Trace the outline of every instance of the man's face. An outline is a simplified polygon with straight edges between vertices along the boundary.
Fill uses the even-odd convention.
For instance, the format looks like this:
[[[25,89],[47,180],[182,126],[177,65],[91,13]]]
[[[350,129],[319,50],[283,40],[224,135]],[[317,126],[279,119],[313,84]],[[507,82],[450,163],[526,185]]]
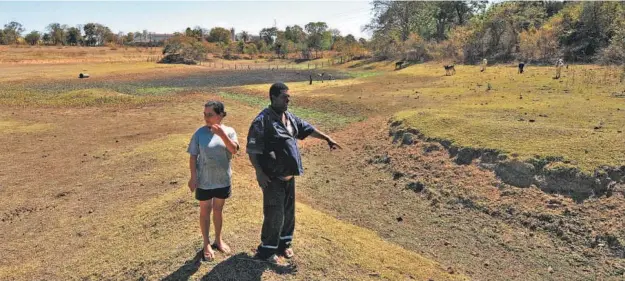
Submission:
[[[214,109],[213,108],[209,106],[204,108],[204,119],[207,125],[210,126],[215,124],[219,124],[221,122],[222,116],[215,113]]]
[[[286,111],[288,108],[288,104],[290,101],[290,95],[288,90],[283,90],[285,91],[281,91],[280,95],[272,97],[271,103],[273,108],[280,109]]]

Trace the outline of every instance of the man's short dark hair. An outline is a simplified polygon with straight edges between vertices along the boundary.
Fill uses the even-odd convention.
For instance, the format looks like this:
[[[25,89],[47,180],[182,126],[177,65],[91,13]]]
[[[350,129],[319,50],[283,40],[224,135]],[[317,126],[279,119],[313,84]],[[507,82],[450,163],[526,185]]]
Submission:
[[[222,115],[223,112],[223,117],[227,116],[226,115],[225,108],[223,103],[219,101],[208,101],[205,105],[204,107],[206,108],[211,107],[217,115]]]
[[[285,91],[289,90],[288,86],[285,84],[281,82],[276,82],[278,83],[275,83],[271,86],[269,91],[270,97],[276,97],[280,95],[283,91]]]

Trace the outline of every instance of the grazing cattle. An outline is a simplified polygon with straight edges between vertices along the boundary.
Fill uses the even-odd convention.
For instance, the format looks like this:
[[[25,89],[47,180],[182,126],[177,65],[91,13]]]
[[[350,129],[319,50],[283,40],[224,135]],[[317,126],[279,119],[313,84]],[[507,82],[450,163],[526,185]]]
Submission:
[[[455,74],[455,67],[452,63],[451,65],[444,65],[445,73],[446,71],[446,76],[449,76]]]
[[[404,63],[404,61],[398,61],[400,62],[396,62],[395,66],[395,70],[400,69],[401,69]]]
[[[525,63],[524,62],[520,62],[518,65],[518,69],[519,73],[518,71],[519,74],[523,74],[524,71],[524,67]]]
[[[559,79],[560,77],[562,68],[564,65],[563,59],[558,59],[558,61],[556,63],[556,74],[554,78],[555,79]]]
[[[482,61],[481,66],[480,72],[484,72],[486,69],[487,63],[488,65],[487,59],[484,58]]]

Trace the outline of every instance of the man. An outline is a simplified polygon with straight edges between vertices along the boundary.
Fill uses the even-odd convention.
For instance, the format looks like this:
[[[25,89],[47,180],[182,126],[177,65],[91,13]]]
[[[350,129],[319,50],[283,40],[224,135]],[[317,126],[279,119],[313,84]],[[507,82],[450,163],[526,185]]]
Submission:
[[[250,127],[247,140],[247,152],[255,169],[258,183],[263,193],[263,208],[264,218],[261,235],[261,243],[258,247],[256,257],[276,264],[279,255],[289,258],[293,257],[293,251],[291,247],[295,223],[295,187],[294,176],[303,175],[303,170],[300,153],[297,144],[297,139],[302,140],[309,136],[324,140],[328,143],[330,149],[341,148],[334,140],[288,111],[288,105],[290,101],[289,88],[284,83],[275,83],[270,87],[269,94],[271,104],[256,117]]]
[[[524,62],[520,62],[518,65],[518,72],[519,74],[523,74],[524,70],[525,63]]]
[[[488,63],[486,58],[485,58],[482,60],[480,72],[484,72],[486,69]]]

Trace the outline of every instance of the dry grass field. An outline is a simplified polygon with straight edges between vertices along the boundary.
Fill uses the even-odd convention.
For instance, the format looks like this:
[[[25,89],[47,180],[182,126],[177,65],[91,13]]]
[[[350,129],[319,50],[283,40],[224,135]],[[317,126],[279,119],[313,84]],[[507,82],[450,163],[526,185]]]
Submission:
[[[125,58],[124,50],[66,49],[8,48],[0,52],[0,168],[0,280],[622,280],[625,275],[624,188],[617,170],[625,168],[625,98],[618,68],[571,65],[560,80],[551,79],[552,68],[529,65],[521,76],[510,65],[495,66],[480,74],[477,66],[458,66],[455,76],[445,76],[441,64],[419,64],[395,72],[393,62],[354,62],[309,72],[303,63],[283,70],[164,65]],[[225,205],[225,238],[234,249],[231,255],[218,254],[213,263],[199,263],[198,203],[189,192],[186,146],[193,131],[202,125],[202,104],[209,99],[224,100],[228,114],[225,123],[235,128],[244,141],[250,121],[267,103],[267,88],[274,81],[286,81],[293,91],[292,111],[328,132],[346,148],[329,152],[325,144],[313,139],[301,142],[306,175],[298,178],[297,223],[294,244],[297,257],[274,266],[250,259],[259,240],[262,217],[262,197],[246,154],[235,155],[233,197]],[[524,176],[521,168],[509,179],[501,169],[510,163],[533,165],[534,178],[544,179],[523,188],[509,183]],[[600,170],[612,181],[609,190],[594,194],[573,191],[587,188],[587,177],[600,178]],[[307,75],[324,71],[339,79],[309,84]],[[571,171],[570,178],[537,172],[542,171]],[[70,60],[84,51],[94,60]],[[497,153],[498,161],[486,161],[487,152]],[[88,79],[76,78],[83,70],[93,75]],[[589,187],[600,191],[601,182]]]

